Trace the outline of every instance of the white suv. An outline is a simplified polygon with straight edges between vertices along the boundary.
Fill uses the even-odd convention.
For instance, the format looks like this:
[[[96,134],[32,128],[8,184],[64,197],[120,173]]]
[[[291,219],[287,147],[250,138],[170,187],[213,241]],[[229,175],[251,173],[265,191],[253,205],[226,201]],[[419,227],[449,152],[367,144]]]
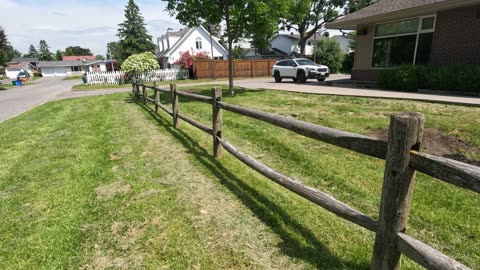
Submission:
[[[324,81],[329,75],[329,68],[323,65],[319,65],[308,59],[302,58],[296,58],[292,59],[287,59],[278,61],[273,65],[272,70],[272,75],[275,79],[275,82],[281,82],[283,78],[291,78],[294,82],[305,83],[307,79],[311,79],[315,78],[319,81]]]

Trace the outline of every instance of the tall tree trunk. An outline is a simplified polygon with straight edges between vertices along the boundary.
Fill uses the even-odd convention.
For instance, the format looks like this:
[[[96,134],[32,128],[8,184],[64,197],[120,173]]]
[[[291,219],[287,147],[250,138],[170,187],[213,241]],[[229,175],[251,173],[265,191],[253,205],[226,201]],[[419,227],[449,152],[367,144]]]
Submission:
[[[301,28],[299,28],[298,33],[299,31],[299,35],[300,41],[299,39],[300,54],[303,56],[301,57],[305,56],[305,48],[306,42],[305,33],[305,29]]]
[[[226,24],[226,28],[228,40],[228,47],[229,75],[229,91],[231,96],[235,96],[234,95],[233,74],[233,42],[232,31],[230,23],[230,16],[228,5],[227,5],[225,17]]]

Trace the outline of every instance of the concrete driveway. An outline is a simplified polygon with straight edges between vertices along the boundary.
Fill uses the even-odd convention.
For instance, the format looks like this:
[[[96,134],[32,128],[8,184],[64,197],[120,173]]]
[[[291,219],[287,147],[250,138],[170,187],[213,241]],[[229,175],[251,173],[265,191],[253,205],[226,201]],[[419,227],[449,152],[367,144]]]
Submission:
[[[0,91],[0,123],[37,106],[48,101],[56,99],[60,96],[64,95],[70,91],[73,85],[79,84],[79,81],[73,80],[63,80],[64,77],[47,77],[36,80],[33,84],[11,89]]]

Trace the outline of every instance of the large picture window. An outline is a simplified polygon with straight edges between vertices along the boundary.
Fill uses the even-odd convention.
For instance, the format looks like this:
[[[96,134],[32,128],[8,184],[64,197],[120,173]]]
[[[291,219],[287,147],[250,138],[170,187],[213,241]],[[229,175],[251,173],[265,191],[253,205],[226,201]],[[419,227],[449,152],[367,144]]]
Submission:
[[[399,21],[377,24],[374,39],[373,58],[372,65],[379,68],[384,67],[392,67],[407,64],[428,64],[429,62],[435,24],[435,16],[427,16],[416,18]]]

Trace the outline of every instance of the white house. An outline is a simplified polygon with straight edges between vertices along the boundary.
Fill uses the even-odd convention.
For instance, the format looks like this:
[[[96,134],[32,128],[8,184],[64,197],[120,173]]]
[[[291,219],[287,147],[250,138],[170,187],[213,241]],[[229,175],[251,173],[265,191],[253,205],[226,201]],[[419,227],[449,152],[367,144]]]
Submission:
[[[9,63],[7,67],[5,69],[5,73],[6,77],[12,79],[16,79],[18,74],[22,69],[27,72],[33,77],[33,73],[31,65],[29,62],[20,62],[18,63]]]
[[[298,34],[280,34],[270,43],[271,49],[277,49],[284,52],[289,55],[297,53],[300,53],[300,48],[299,43],[300,39]],[[317,35],[316,38],[313,36],[308,39],[305,46],[305,55],[309,56],[313,55],[315,41],[318,42],[328,38],[321,35]],[[350,53],[352,51],[348,48],[349,42],[349,38],[344,36],[337,35],[330,38],[339,42],[341,49],[344,54]]]
[[[60,76],[66,76],[76,72],[78,73],[85,72],[89,72],[98,71],[102,72],[107,71],[106,65],[106,61],[102,60],[87,60],[83,61],[75,60],[69,60],[65,61],[40,61],[37,65],[41,72],[43,77]]]
[[[213,58],[219,60],[228,58],[228,51],[219,43],[217,38],[211,37],[208,31],[203,26],[192,28],[184,28],[177,32],[168,32],[157,39],[158,52],[157,56],[160,60],[162,68],[167,68],[180,58],[181,53],[188,51],[193,52],[193,54],[200,52],[205,52],[210,57],[212,57],[212,48],[213,50]]]
[[[277,49],[289,55],[297,53],[300,53],[300,49],[299,45],[300,37],[298,34],[279,34],[276,38],[271,41],[270,45],[272,49]],[[319,42],[317,41],[327,38],[317,34],[316,38],[313,36],[308,39],[305,46],[305,55],[312,55],[314,48],[314,41]]]

